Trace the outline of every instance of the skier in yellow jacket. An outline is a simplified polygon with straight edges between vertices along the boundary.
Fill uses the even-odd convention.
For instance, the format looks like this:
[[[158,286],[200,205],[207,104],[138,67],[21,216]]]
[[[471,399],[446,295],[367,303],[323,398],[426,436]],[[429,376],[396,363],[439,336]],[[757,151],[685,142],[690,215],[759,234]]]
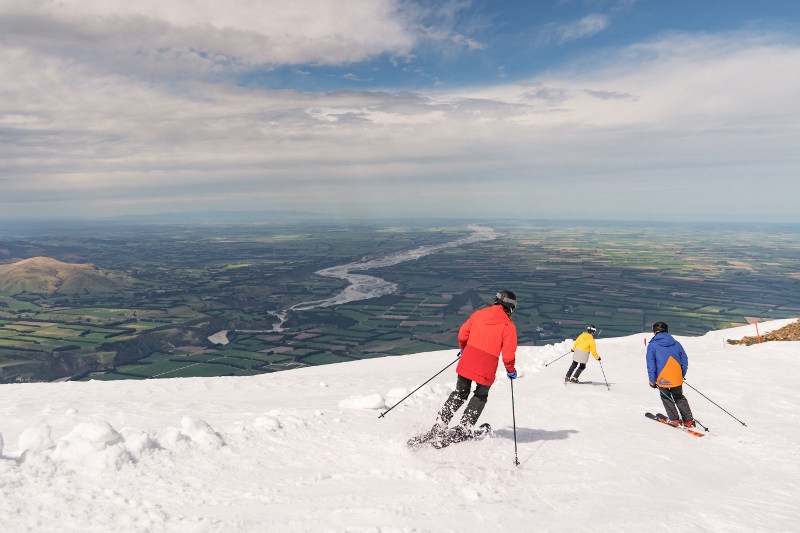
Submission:
[[[573,360],[565,377],[565,383],[571,382],[578,383],[580,374],[585,369],[590,353],[596,360],[600,361],[601,359],[597,352],[594,336],[596,329],[594,325],[589,325],[586,331],[580,334],[575,341],[571,351],[573,352]]]

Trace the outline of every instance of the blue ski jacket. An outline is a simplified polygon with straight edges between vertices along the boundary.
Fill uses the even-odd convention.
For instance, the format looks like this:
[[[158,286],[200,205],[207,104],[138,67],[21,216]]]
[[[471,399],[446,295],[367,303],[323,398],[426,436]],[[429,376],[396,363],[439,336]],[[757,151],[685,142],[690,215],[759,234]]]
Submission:
[[[682,385],[684,377],[688,369],[688,359],[681,344],[668,333],[662,332],[655,335],[648,344],[646,354],[647,368],[650,384],[666,388],[676,387]]]

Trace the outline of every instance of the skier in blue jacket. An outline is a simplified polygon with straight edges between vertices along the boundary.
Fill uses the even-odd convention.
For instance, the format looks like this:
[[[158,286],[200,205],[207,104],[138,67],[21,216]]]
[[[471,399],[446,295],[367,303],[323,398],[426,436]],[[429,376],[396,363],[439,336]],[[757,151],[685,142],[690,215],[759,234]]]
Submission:
[[[682,386],[684,377],[688,369],[688,358],[681,344],[668,333],[668,325],[663,322],[657,322],[653,324],[654,336],[648,344],[646,354],[647,367],[650,387],[658,388],[671,425],[677,426],[681,424],[687,427],[695,427],[695,422],[688,401],[682,393]]]

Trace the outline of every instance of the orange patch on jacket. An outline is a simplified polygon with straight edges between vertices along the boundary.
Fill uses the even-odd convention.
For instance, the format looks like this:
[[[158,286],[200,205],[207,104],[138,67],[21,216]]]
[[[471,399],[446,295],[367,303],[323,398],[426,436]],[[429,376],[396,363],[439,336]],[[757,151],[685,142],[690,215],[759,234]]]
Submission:
[[[683,376],[680,364],[676,359],[670,356],[661,371],[657,377],[657,386],[668,388],[680,386],[683,382]]]

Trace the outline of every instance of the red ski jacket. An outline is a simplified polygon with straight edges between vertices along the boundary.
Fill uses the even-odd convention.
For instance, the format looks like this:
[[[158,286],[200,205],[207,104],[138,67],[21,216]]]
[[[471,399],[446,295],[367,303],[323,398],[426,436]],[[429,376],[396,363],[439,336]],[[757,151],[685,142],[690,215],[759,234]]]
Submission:
[[[459,346],[463,351],[456,369],[457,374],[482,385],[491,386],[494,382],[501,352],[506,371],[511,372],[515,371],[515,354],[517,347],[517,334],[515,326],[501,305],[497,304],[474,312],[460,328],[458,336]]]

